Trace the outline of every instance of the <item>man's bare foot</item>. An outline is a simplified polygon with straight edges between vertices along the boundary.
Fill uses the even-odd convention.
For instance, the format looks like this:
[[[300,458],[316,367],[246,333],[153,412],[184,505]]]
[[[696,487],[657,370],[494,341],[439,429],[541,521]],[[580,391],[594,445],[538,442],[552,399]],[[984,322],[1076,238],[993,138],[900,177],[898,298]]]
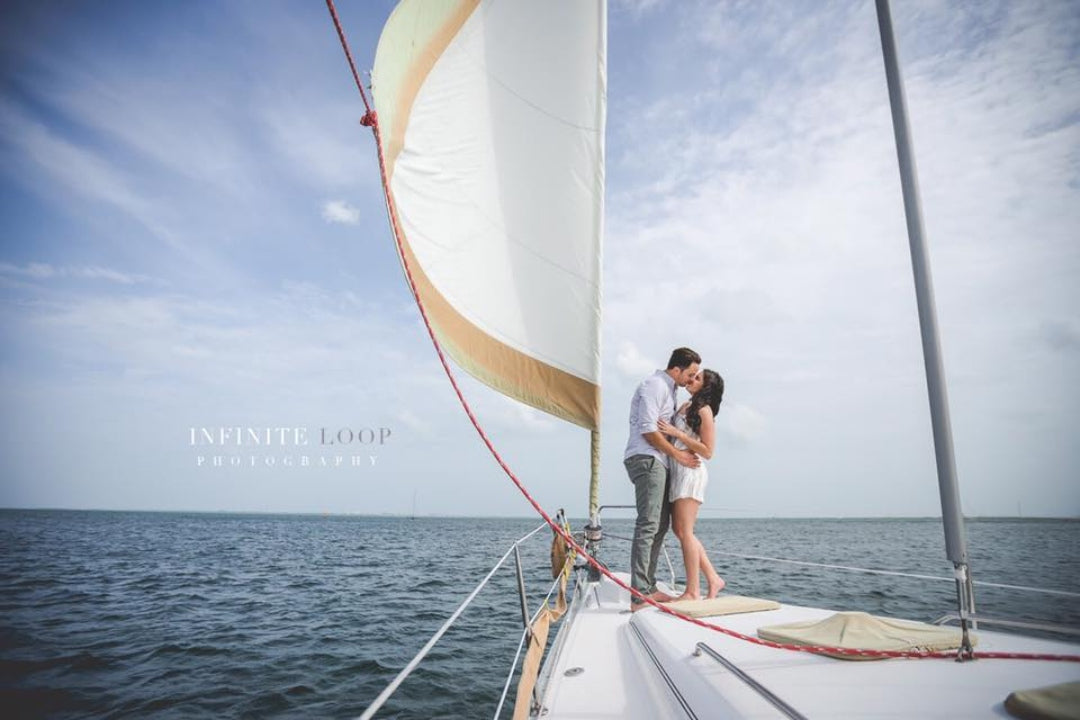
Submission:
[[[693,593],[685,592],[676,598],[672,598],[671,602],[678,602],[686,600],[700,600],[701,598],[700,593]]]
[[[657,603],[663,603],[673,601],[674,597],[662,591],[658,590],[646,596],[649,599]],[[635,612],[650,606],[650,604],[644,601],[636,602],[632,599],[630,611]]]
[[[711,599],[716,597],[721,590],[725,587],[726,583],[723,578],[718,575],[708,579],[708,589],[707,598]]]

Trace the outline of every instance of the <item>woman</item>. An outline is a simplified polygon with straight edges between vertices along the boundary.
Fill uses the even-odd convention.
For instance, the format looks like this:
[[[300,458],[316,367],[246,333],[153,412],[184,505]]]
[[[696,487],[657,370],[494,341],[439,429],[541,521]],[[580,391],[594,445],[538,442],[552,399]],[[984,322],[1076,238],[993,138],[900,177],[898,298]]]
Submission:
[[[708,586],[707,598],[714,598],[725,584],[708,559],[704,548],[693,532],[708,480],[707,470],[703,461],[697,468],[688,468],[673,462],[669,499],[672,504],[672,527],[681,544],[686,573],[686,591],[675,600],[695,600],[701,598],[699,572],[705,575]],[[694,452],[704,460],[711,459],[715,446],[715,418],[724,392],[724,381],[714,370],[705,369],[686,386],[693,397],[676,412],[673,424],[663,421],[658,424],[659,431],[673,438],[676,447]]]

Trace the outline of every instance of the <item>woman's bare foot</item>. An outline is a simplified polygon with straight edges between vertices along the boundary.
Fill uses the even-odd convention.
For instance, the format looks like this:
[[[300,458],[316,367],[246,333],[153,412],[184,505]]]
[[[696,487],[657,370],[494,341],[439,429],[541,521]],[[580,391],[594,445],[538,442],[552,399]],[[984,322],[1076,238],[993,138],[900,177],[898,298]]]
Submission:
[[[707,598],[710,599],[715,598],[721,590],[725,587],[726,583],[719,575],[715,575],[715,577],[708,578],[708,589]]]

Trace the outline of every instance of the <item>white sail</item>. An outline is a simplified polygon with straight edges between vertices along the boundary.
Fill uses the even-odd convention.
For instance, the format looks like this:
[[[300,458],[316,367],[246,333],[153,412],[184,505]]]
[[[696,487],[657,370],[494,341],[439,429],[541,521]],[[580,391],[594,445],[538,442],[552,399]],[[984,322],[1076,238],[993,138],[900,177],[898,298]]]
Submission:
[[[606,26],[605,3],[599,0],[546,0],[542,2],[493,2],[486,0],[405,0],[395,9],[380,38],[372,78],[391,213],[416,289],[442,346],[464,370],[507,395],[593,430],[599,423],[601,240],[603,231]]]

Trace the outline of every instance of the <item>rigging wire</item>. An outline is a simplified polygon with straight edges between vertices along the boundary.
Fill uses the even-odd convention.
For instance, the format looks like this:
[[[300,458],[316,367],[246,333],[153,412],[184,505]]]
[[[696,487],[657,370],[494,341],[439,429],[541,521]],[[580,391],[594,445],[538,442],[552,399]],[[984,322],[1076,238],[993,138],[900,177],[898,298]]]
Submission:
[[[790,564],[873,574],[939,581],[955,582],[955,578],[886,570],[862,568],[857,567],[754,555],[717,551],[709,551],[713,554],[755,560],[767,561]],[[1069,597],[1080,598],[1080,593],[1054,589],[1050,589],[985,581],[974,581],[974,585],[994,588],[1018,590]]]
[[[360,717],[360,720],[370,720],[401,684],[415,669],[428,653],[474,599],[519,544],[544,528],[547,523],[541,523],[538,527],[511,545],[507,551],[491,570],[458,607],[455,611],[413,658],[398,674],[394,679],[376,698]]]
[[[955,578],[896,571],[848,566],[738,553],[712,550],[711,554],[747,559],[855,572],[878,575],[903,577],[915,579],[950,582],[955,582]],[[1062,590],[992,582],[988,581],[973,581],[974,585],[978,586],[1038,593],[1069,597],[1080,598],[1080,593]],[[633,538],[608,532],[604,537],[632,543]],[[666,544],[663,551],[667,553]]]

